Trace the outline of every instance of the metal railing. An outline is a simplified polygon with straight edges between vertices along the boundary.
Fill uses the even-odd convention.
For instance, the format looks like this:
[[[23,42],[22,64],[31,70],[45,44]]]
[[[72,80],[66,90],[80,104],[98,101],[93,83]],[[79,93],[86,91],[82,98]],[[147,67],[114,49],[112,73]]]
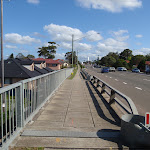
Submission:
[[[52,95],[62,83],[66,78],[70,76],[72,71],[73,71],[72,68],[68,68],[70,69],[65,69],[53,72],[39,76],[20,81],[20,82],[7,86],[0,89],[0,118],[1,116],[0,123],[0,144],[1,142],[0,148],[5,149],[7,149],[9,145],[19,133],[24,126],[28,123],[39,110]]]
[[[115,101],[119,106],[119,108],[124,109],[122,110],[126,113],[130,113],[133,114],[138,115],[138,112],[136,107],[132,100],[128,97],[119,91],[112,87],[102,80],[95,76],[92,76],[85,71],[85,69],[82,69],[82,71],[88,80],[92,82],[94,85],[95,83],[97,88],[100,87],[101,87],[101,89],[100,93],[102,94],[104,93],[108,95],[109,99],[109,101],[108,101],[111,106]],[[126,103],[125,105],[123,101],[125,101],[128,105],[127,107]]]

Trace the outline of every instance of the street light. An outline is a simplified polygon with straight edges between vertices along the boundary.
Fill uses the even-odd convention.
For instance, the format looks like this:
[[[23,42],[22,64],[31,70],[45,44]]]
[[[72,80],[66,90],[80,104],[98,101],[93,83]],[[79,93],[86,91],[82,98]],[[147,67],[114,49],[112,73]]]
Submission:
[[[80,38],[74,40],[74,34],[72,34],[72,69],[73,67],[73,45],[74,43],[73,42],[78,40],[82,40],[81,39],[86,37],[89,36],[93,35],[94,34],[87,35]],[[77,51],[77,68],[78,66],[78,49]],[[99,34],[101,33],[96,33]]]
[[[4,65],[3,52],[3,0],[1,0],[1,75],[2,73],[1,78],[1,87],[5,86],[4,85]]]

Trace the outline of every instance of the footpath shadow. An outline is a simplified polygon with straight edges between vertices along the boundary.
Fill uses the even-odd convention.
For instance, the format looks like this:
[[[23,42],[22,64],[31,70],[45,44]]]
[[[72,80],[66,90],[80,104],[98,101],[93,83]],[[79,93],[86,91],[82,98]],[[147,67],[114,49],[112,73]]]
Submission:
[[[90,95],[92,99],[97,112],[99,116],[110,123],[120,127],[121,123],[121,121],[119,117],[115,112],[109,105],[106,100],[102,97],[100,93],[94,86],[91,82],[86,81],[86,85],[89,91]],[[109,112],[110,113],[112,117],[115,121],[112,120],[107,117],[103,111],[96,98],[94,95],[94,93],[93,93],[91,88],[90,85],[92,86],[92,87],[96,92],[99,97],[100,97],[101,101]]]

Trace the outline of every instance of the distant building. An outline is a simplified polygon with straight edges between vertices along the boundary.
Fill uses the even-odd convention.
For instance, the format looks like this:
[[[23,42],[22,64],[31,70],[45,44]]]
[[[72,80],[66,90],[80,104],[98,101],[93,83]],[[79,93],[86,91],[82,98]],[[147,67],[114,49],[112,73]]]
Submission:
[[[60,59],[55,60],[51,59],[37,58],[31,60],[38,61],[45,61],[46,63],[46,67],[47,67],[53,70],[60,70],[62,67],[64,65],[68,67],[68,63],[64,62],[64,60]]]
[[[145,64],[145,70],[149,70],[150,68],[150,61],[146,61]]]
[[[15,58],[17,59],[8,59],[4,61],[4,82],[5,86],[11,84],[15,83],[21,80],[27,79],[33,77],[48,73],[54,71],[51,69],[46,67],[46,65],[45,61],[36,61],[29,59],[21,59]],[[0,87],[1,85],[1,66],[0,68]]]

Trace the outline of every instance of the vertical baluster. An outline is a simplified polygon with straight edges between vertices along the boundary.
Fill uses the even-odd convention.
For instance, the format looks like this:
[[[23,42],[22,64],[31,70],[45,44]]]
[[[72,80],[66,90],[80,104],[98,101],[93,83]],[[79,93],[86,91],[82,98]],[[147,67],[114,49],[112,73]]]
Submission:
[[[1,143],[3,147],[3,94],[0,95],[1,101]]]
[[[12,90],[12,124],[13,134],[14,132],[14,92],[13,94],[14,90],[13,88]]]
[[[9,108],[9,135],[11,138],[11,107],[10,94],[10,89],[8,92],[8,96]]]
[[[6,140],[7,142],[7,94],[6,91],[4,95],[5,95],[4,101],[5,99],[5,128]]]

